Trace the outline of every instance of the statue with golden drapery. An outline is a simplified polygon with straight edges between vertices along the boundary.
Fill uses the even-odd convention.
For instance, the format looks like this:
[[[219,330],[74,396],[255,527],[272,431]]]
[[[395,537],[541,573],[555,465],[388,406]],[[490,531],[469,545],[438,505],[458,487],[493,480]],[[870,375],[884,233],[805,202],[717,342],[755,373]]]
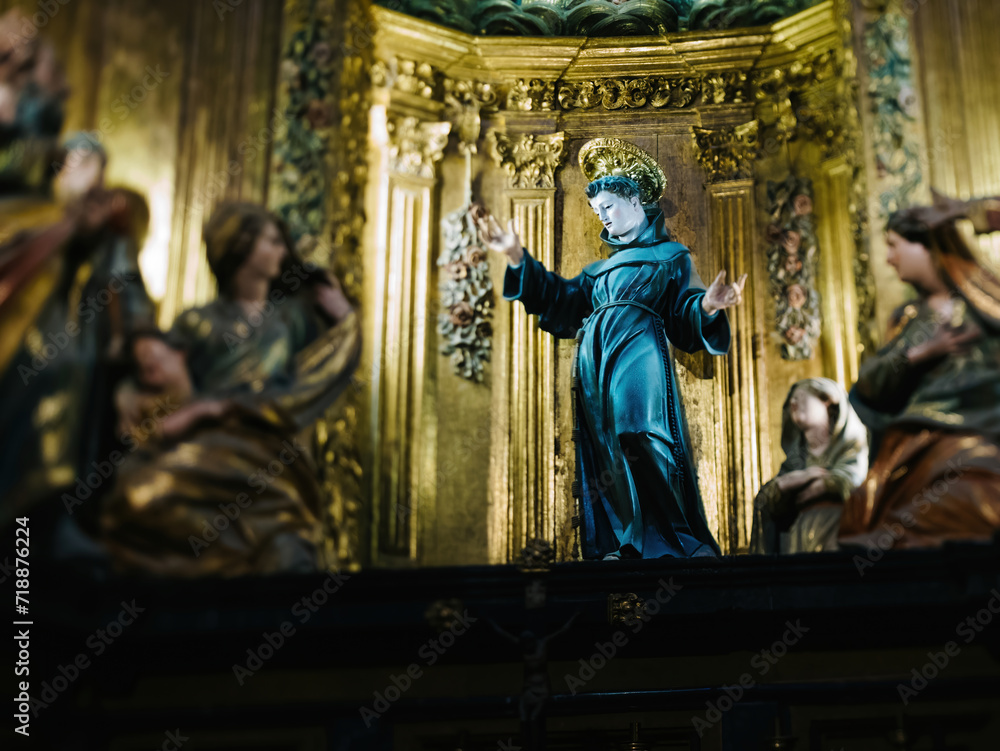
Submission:
[[[314,569],[319,566],[322,502],[316,467],[300,434],[315,422],[347,386],[360,354],[359,320],[333,277],[296,257],[283,223],[273,214],[249,203],[220,206],[205,229],[208,260],[220,288],[217,300],[181,314],[167,337],[152,332],[131,345],[139,393],[125,404],[136,408],[129,423],[141,425],[144,407],[164,399],[172,400],[154,435],[145,440],[124,465],[103,517],[104,538],[119,568],[168,576],[223,575]]]
[[[914,285],[919,298],[899,308],[892,317],[888,343],[863,365],[851,396],[861,415],[880,436],[867,478],[846,502],[840,534],[840,544],[906,548],[939,545],[948,540],[970,539],[989,540],[1000,528],[1000,280],[977,260],[954,219],[978,207],[958,208],[959,202],[939,202],[939,206],[910,208],[891,215],[887,225],[888,260],[903,281]],[[985,219],[989,205],[979,205]]]
[[[61,149],[57,140],[63,117],[63,103],[68,91],[62,69],[49,42],[39,37],[28,39],[16,32],[26,20],[15,11],[0,19],[0,379],[5,397],[0,405],[0,523],[31,512],[37,549],[49,554],[47,538],[58,529],[64,534],[58,547],[65,554],[70,538],[88,547],[79,535],[79,527],[96,533],[98,498],[109,486],[106,456],[114,442],[110,387],[123,337],[137,320],[147,324],[154,314],[137,266],[137,246],[141,239],[141,199],[128,191],[108,190],[103,186],[104,150],[73,138]],[[53,176],[61,184],[53,191]]]

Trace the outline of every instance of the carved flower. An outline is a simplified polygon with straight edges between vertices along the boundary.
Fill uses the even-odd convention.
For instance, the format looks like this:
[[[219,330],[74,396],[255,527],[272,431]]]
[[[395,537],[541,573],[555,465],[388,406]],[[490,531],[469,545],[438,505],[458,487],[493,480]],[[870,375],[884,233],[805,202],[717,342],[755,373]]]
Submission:
[[[463,327],[472,323],[475,314],[473,309],[466,301],[461,301],[449,309],[451,322],[457,326]]]
[[[444,266],[444,270],[448,274],[450,278],[456,281],[466,279],[468,276],[469,268],[467,264],[460,261],[455,261]]]
[[[803,328],[795,326],[791,327],[784,333],[784,337],[790,344],[795,345],[799,343],[804,337],[806,332]]]
[[[282,62],[280,69],[280,76],[282,81],[289,84],[290,88],[298,88],[299,82],[300,68],[294,61],[287,59]]]
[[[314,129],[324,127],[330,124],[331,119],[329,106],[317,98],[309,102],[306,118]]]
[[[801,309],[808,299],[806,292],[802,285],[798,284],[792,284],[787,287],[785,291],[788,302],[791,307],[795,309]]]
[[[471,246],[466,252],[465,257],[466,263],[470,266],[476,266],[486,261],[487,255],[485,251],[481,248],[476,246]]]
[[[795,276],[802,270],[803,266],[801,259],[797,256],[791,255],[785,255],[783,263],[783,269],[787,275]]]
[[[903,85],[900,89],[897,99],[900,108],[907,116],[912,117],[916,115],[917,107],[917,96],[915,91],[910,85]]]
[[[317,66],[322,66],[330,61],[332,54],[332,50],[329,44],[325,42],[319,42],[311,50],[310,56]]]
[[[786,252],[790,255],[797,255],[801,245],[801,233],[795,230],[788,230],[783,233],[782,244]]]
[[[796,216],[801,216],[813,213],[813,201],[808,195],[800,194],[794,198],[793,205],[794,212]]]

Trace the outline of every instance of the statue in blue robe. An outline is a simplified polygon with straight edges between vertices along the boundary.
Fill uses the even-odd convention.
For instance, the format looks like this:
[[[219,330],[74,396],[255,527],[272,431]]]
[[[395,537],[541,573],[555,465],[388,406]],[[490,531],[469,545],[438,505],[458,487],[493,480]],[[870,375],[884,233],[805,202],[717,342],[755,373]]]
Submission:
[[[689,352],[705,350],[716,356],[727,352],[732,334],[723,308],[739,303],[745,278],[726,286],[723,271],[707,291],[692,266],[689,248],[671,241],[659,209],[642,209],[637,183],[622,177],[604,177],[587,187],[592,206],[606,227],[601,236],[611,257],[591,264],[572,280],[548,271],[525,251],[510,254],[503,290],[505,299],[522,302],[527,312],[538,315],[540,328],[560,338],[576,338],[578,345],[574,376],[575,430],[582,555],[586,559],[686,557],[719,555],[719,549],[706,523],[668,344]],[[484,232],[484,243],[497,250],[499,244],[494,233]]]

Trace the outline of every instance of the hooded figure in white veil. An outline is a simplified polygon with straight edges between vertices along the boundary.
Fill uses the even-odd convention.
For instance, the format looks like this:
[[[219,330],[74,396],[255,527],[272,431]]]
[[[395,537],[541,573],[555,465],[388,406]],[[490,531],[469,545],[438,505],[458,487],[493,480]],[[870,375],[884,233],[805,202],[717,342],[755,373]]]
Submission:
[[[824,378],[810,378],[794,383],[783,406],[781,446],[787,456],[777,476],[763,486],[756,497],[750,552],[759,554],[817,552],[837,549],[837,538],[844,501],[855,487],[863,483],[868,467],[868,431],[850,404],[846,391],[834,381]]]

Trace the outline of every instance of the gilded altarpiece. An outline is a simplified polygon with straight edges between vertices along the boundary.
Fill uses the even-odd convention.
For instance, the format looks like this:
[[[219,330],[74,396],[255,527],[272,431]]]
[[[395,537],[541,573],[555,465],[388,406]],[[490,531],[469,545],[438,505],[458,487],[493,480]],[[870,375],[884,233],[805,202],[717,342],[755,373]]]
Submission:
[[[503,220],[513,219],[527,249],[548,267],[569,278],[600,255],[599,226],[584,198],[585,180],[576,162],[581,147],[592,138],[617,136],[654,155],[669,179],[661,207],[674,238],[692,248],[695,267],[707,284],[720,269],[749,276],[744,305],[730,315],[736,336],[727,358],[673,353],[709,524],[725,552],[743,552],[749,543],[752,498],[780,464],[780,407],[790,383],[822,373],[846,382],[856,371],[859,348],[855,289],[868,272],[855,229],[856,151],[848,147],[858,128],[850,88],[831,88],[830,79],[853,74],[844,44],[844,5],[829,0],[784,21],[745,34],[694,32],[663,38],[619,39],[475,37],[374,7],[376,103],[372,113],[372,178],[368,185],[365,275],[373,370],[370,455],[364,459],[374,493],[373,562],[379,565],[508,563],[535,537],[553,544],[557,560],[574,559],[570,385],[573,345],[541,333],[520,306],[497,301],[493,324],[492,357],[479,384],[458,377],[439,353],[432,325],[439,311],[435,266],[442,236],[430,223],[463,205],[467,189]],[[769,337],[775,308],[767,289],[762,187],[793,173],[814,182],[817,224],[823,247],[824,330],[820,352],[804,363],[782,362],[779,345]],[[394,137],[403,121],[413,131],[441,136],[439,161],[429,157],[424,140]],[[482,129],[473,157],[457,147],[473,118]],[[400,173],[406,157],[427,166],[421,176]],[[494,286],[501,288],[505,263],[491,257]]]

